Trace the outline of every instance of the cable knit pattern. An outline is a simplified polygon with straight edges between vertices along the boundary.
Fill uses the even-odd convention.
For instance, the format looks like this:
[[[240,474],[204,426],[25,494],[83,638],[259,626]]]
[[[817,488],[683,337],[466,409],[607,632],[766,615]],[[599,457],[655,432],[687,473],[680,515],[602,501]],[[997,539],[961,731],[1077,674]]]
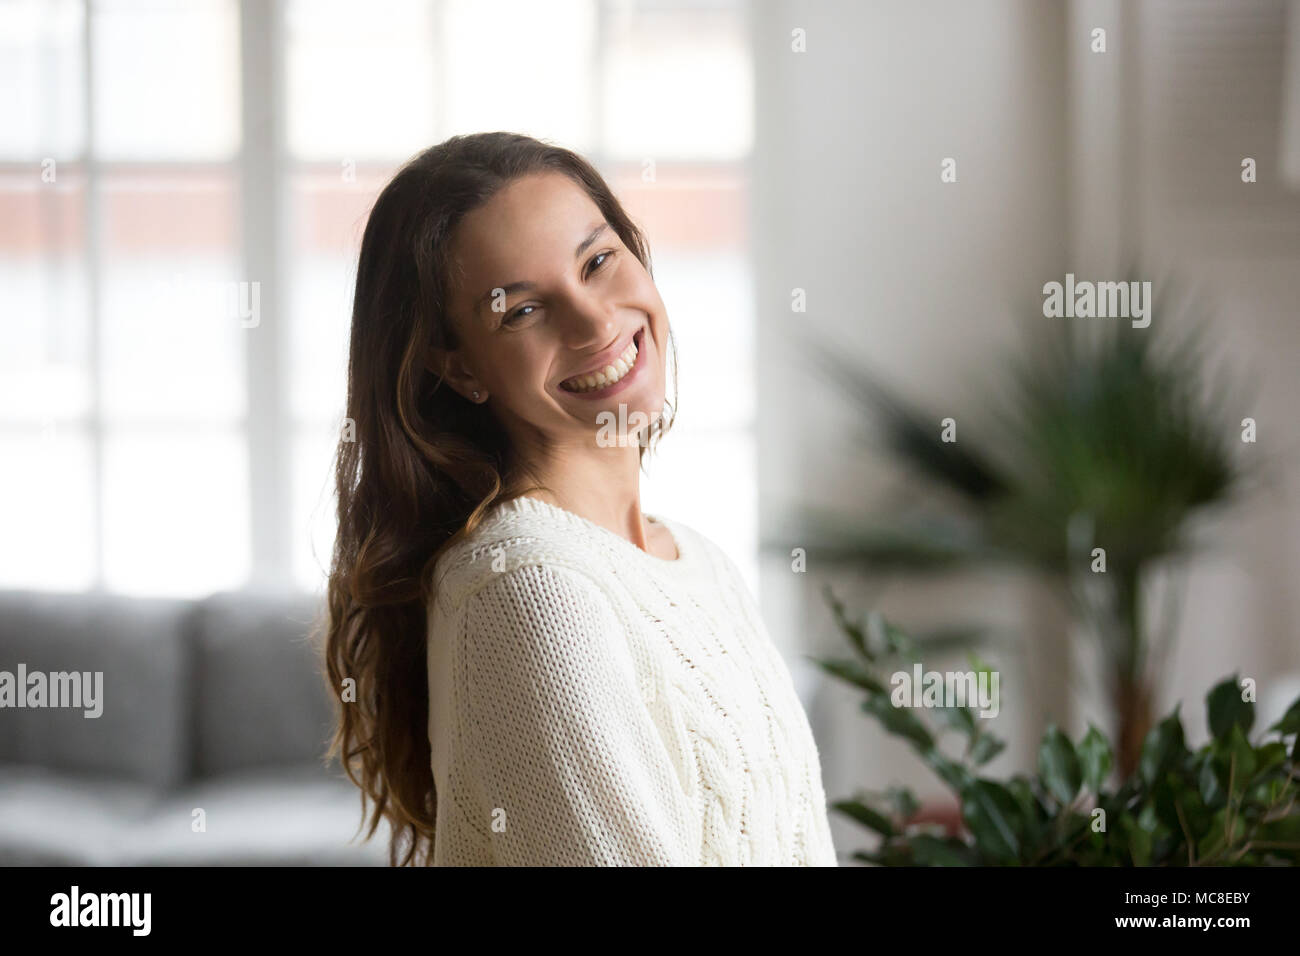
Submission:
[[[471,537],[447,552],[437,563],[435,599],[429,610],[428,668],[433,772],[438,794],[434,865],[835,865],[816,745],[787,667],[769,637],[750,592],[732,562],[709,540],[683,523],[647,516],[672,532],[680,557],[672,562],[649,554],[608,529],[539,499],[523,497],[496,507]]]

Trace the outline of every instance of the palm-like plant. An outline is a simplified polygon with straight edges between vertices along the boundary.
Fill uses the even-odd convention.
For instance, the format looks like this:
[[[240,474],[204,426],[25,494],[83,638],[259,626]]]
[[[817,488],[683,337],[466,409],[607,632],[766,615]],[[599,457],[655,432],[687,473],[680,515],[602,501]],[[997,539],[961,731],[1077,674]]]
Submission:
[[[1000,377],[1007,388],[990,394],[991,427],[977,437],[966,423],[959,441],[945,441],[940,416],[924,412],[836,354],[814,344],[812,353],[829,377],[844,386],[882,427],[887,447],[956,506],[940,507],[932,500],[920,511],[879,521],[864,530],[846,531],[842,516],[811,518],[809,556],[853,564],[869,570],[937,570],[993,561],[1012,562],[1042,573],[1068,602],[1073,617],[1100,640],[1117,729],[1116,768],[1125,777],[1133,772],[1153,718],[1152,636],[1141,603],[1144,578],[1155,565],[1192,547],[1192,517],[1239,497],[1250,469],[1240,461],[1240,398],[1224,377],[1208,373],[1204,328],[1185,299],[1179,309],[1157,296],[1164,305],[1148,328],[1135,328],[1125,319],[1033,319],[1029,347],[1012,357]]]

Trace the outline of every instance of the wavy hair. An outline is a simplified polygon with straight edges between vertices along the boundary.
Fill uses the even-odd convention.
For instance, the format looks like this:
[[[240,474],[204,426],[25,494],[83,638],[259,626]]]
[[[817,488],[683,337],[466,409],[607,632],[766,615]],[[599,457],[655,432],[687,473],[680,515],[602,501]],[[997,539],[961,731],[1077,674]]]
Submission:
[[[447,313],[453,235],[462,219],[519,176],[554,171],[567,175],[586,192],[624,243],[653,277],[648,244],[600,174],[577,153],[524,135],[492,132],[452,137],[410,159],[381,191],[368,217],[359,254],[350,332],[346,424],[335,458],[337,532],[331,560],[323,625],[317,635],[336,716],[326,760],[339,759],[347,776],[361,791],[361,824],[369,841],[385,818],[390,825],[389,865],[428,865],[432,862],[437,801],[431,763],[426,655],[427,606],[433,601],[433,566],[448,546],[471,534],[494,506],[540,486],[525,486],[504,431],[489,407],[466,400],[426,366],[428,348],[455,349],[458,341]],[[640,462],[672,425],[676,394],[640,444]],[[675,388],[676,348],[670,332]]]

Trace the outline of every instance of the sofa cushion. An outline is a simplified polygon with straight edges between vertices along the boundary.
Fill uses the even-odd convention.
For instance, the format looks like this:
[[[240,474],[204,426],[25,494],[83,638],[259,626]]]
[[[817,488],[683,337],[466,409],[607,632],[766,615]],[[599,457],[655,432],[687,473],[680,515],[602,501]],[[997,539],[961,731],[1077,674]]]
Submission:
[[[332,777],[313,764],[240,771],[195,782],[162,801],[133,828],[117,863],[126,866],[181,865],[223,866],[386,865],[390,828],[382,821],[373,838],[365,840],[359,790],[339,772]],[[203,809],[205,830],[194,832],[195,809]]]
[[[159,799],[159,792],[147,784],[53,770],[41,766],[0,764],[0,866],[91,866],[114,865],[122,856],[122,842],[132,821],[146,818]]]
[[[65,672],[102,673],[102,713],[88,718],[82,708],[0,708],[0,759],[78,773],[108,775],[164,789],[182,782],[188,774],[191,743],[189,659],[184,623],[191,604],[178,600],[134,598],[114,595],[0,591],[0,670],[16,675],[22,663],[28,674]]]
[[[317,656],[309,636],[321,607],[317,599],[304,595],[285,597],[233,592],[214,596],[197,605],[192,629],[197,683],[195,698],[196,775],[204,778],[240,769],[289,764],[320,763],[328,745],[333,716]]]
[[[361,818],[359,793],[349,781],[325,777],[315,765],[248,771],[186,785],[166,796],[144,785],[64,773],[33,766],[0,764],[0,866],[292,865],[386,865],[389,828],[383,823],[369,842],[357,834]],[[194,832],[195,808],[204,810],[205,830]]]

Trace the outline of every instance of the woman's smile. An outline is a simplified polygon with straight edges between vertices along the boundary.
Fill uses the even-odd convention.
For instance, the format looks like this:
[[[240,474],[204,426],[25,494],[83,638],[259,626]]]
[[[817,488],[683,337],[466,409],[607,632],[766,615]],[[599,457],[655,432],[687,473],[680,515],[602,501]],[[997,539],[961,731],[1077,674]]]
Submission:
[[[607,398],[623,391],[639,379],[644,365],[644,334],[646,326],[642,325],[623,346],[616,343],[595,360],[587,370],[562,381],[559,386],[561,390],[577,398],[594,400]]]

